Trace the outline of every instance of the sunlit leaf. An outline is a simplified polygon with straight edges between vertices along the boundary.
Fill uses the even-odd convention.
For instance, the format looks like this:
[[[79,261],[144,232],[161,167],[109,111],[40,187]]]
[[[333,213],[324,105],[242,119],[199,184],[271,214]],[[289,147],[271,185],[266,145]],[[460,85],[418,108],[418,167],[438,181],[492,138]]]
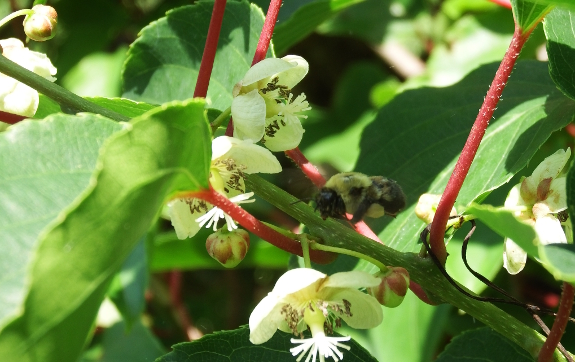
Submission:
[[[575,20],[575,9],[567,10],[560,8],[556,8],[547,16],[544,24],[544,28],[547,39],[547,52],[549,59],[549,70],[551,77],[559,88],[570,98],[575,99],[575,83],[572,81],[575,76],[575,70],[572,65],[575,64],[575,28],[572,26],[566,26],[566,24],[572,24]]]

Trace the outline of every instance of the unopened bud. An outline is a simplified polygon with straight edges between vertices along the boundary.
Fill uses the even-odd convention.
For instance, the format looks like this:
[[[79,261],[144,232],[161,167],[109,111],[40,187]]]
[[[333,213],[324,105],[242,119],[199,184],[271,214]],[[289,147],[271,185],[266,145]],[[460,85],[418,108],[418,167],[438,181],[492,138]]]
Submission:
[[[37,5],[32,8],[33,14],[26,16],[23,24],[26,35],[31,39],[37,41],[45,41],[55,37],[55,30],[57,23],[57,13],[53,7],[44,5]]]
[[[236,229],[232,231],[229,231],[224,227],[208,237],[206,241],[206,247],[208,254],[226,268],[232,268],[236,266],[244,259],[249,247],[249,236],[248,232],[242,229]]]
[[[376,287],[368,288],[368,292],[377,299],[380,304],[389,308],[395,308],[401,304],[407,292],[409,285],[409,274],[406,269],[399,267],[391,267],[386,271],[381,271],[374,276],[382,279],[381,283]]]
[[[432,222],[438,205],[442,195],[432,194],[422,194],[419,199],[415,209],[415,213],[417,217],[423,221],[428,224]],[[454,216],[458,214],[455,208],[453,206],[449,216]]]

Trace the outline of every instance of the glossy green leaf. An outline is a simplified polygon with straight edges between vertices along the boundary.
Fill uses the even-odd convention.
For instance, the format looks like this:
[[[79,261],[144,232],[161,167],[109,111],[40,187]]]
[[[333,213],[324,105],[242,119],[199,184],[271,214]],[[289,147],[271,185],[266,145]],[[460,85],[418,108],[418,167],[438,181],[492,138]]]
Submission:
[[[436,362],[457,362],[467,360],[474,360],[488,362],[529,362],[534,361],[530,354],[500,334],[487,327],[485,327],[465,332],[455,337],[437,359]]]
[[[395,218],[366,219],[387,245],[402,251],[419,251],[418,239],[423,226],[412,211],[420,195],[424,193],[442,193],[484,98],[487,86],[484,80],[494,76],[497,63],[481,67],[453,86],[442,88],[426,88],[404,91],[382,108],[373,122],[365,128],[360,146],[362,150],[355,170],[371,175],[383,175],[395,180],[401,185],[407,197],[408,207]],[[552,132],[567,125],[575,113],[575,103],[564,96],[550,79],[545,64],[532,61],[518,62],[492,120],[457,199],[458,212],[462,212],[467,204],[475,200],[480,201],[492,190],[509,181],[513,175],[523,168]]]
[[[176,190],[195,190],[208,187],[211,136],[204,112],[205,103],[199,99],[184,103],[176,102],[159,107],[133,120],[128,128],[112,136],[102,150],[89,188],[42,233],[30,270],[29,291],[25,301],[25,312],[0,332],[0,360],[64,362],[78,359],[97,312],[113,277],[140,239],[146,232],[169,194]],[[33,189],[28,189],[30,196],[37,195]]]
[[[522,0],[525,2],[541,5],[545,5],[559,7],[575,10],[575,3],[571,0]]]
[[[23,121],[0,133],[0,219],[0,238],[3,248],[0,258],[0,326],[5,324],[6,318],[15,313],[20,307],[24,297],[28,264],[40,233],[65,208],[89,185],[91,175],[95,168],[100,147],[109,136],[123,128],[121,124],[102,117],[89,114],[77,116],[58,114],[41,121]]]
[[[289,19],[275,27],[272,40],[277,54],[284,54],[289,47],[297,43],[313,32],[319,25],[340,11],[352,5],[362,2],[363,0],[318,0],[302,6],[295,11]]]
[[[246,361],[258,361],[293,362],[295,359],[288,350],[295,346],[289,340],[295,336],[278,330],[269,341],[263,344],[255,345],[249,341],[249,329],[246,325],[236,330],[219,332],[207,335],[196,341],[177,344],[172,347],[173,351],[156,360],[156,362],[187,362],[203,360],[213,362]],[[341,342],[351,347],[350,351],[340,348],[343,353],[346,362],[354,361],[361,362],[377,361],[362,347],[356,341]],[[305,332],[305,338],[310,338],[309,332]]]
[[[126,259],[123,264],[120,271],[116,274],[111,284],[108,295],[114,303],[121,314],[124,320],[129,327],[140,318],[145,306],[145,291],[148,285],[148,271],[145,238],[142,238]]]
[[[544,24],[544,28],[547,39],[547,52],[549,59],[549,73],[559,89],[560,89],[570,98],[575,99],[575,84],[573,80],[575,76],[575,70],[572,65],[575,64],[575,29],[571,26],[566,26],[566,24],[572,24],[575,20],[575,9],[570,11],[560,8],[556,8],[547,16]]]
[[[494,207],[490,205],[477,205],[475,204],[467,209],[467,212],[476,216],[484,223],[501,236],[510,238],[532,257],[538,257],[539,253],[537,243],[537,236],[533,227],[521,221],[514,216],[513,212]]]
[[[33,118],[37,119],[41,119],[53,114],[57,113],[62,112],[59,104],[46,96],[42,94],[39,94],[39,105],[37,110]]]
[[[201,1],[194,4],[169,11],[166,16],[150,24],[140,32],[140,37],[131,45],[123,72],[124,97],[140,101],[159,104],[173,100],[183,100],[193,97],[197,77],[213,6],[213,1]],[[251,65],[255,50],[263,24],[264,17],[260,9],[246,1],[234,2],[227,3],[207,97],[207,101],[211,108],[224,110],[230,106],[232,98],[232,88],[244,75]],[[273,56],[270,49],[267,56]]]
[[[541,21],[554,6],[544,1],[536,0],[511,0],[513,13],[517,23],[520,27],[523,33],[528,33],[541,22]]]

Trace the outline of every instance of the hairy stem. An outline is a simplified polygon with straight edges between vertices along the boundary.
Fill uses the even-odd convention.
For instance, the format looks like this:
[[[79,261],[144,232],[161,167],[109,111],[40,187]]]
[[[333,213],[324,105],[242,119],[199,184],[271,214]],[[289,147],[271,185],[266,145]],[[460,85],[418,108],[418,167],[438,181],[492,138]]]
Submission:
[[[475,121],[459,158],[456,164],[440,201],[431,227],[430,242],[431,248],[440,261],[444,264],[447,257],[447,254],[443,239],[450,212],[469,170],[490,120],[491,119],[520,52],[530,33],[528,32],[522,34],[522,30],[516,25],[515,31],[510,45],[497,71],[494,79],[488,91],[482,106]]]
[[[221,27],[226,5],[226,0],[215,0],[206,40],[194,93],[194,97],[206,97],[209,83],[212,71],[218,43]]]
[[[542,347],[538,357],[538,362],[547,362],[552,361],[554,352],[559,343],[564,333],[573,305],[575,294],[575,288],[570,283],[564,282],[562,295],[558,311],[555,320],[548,336]],[[570,355],[565,357],[570,358]]]

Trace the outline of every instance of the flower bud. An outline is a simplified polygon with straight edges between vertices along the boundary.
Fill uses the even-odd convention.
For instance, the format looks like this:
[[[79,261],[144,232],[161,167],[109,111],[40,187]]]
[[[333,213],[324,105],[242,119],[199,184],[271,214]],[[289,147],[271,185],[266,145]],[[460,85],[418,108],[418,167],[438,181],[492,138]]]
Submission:
[[[381,283],[377,286],[368,288],[368,292],[377,299],[380,304],[389,308],[395,308],[401,304],[407,292],[409,285],[409,274],[406,269],[399,267],[389,267],[387,271],[380,271],[375,276],[382,279]]]
[[[37,41],[45,41],[55,37],[55,30],[57,23],[57,13],[53,7],[44,5],[37,5],[32,8],[33,14],[26,16],[23,24],[26,35],[31,39]]]
[[[210,256],[216,260],[223,266],[227,268],[232,268],[238,265],[244,258],[249,247],[249,236],[248,232],[242,229],[236,229],[232,231],[229,231],[224,227],[208,237],[206,241],[206,248]]]
[[[422,194],[419,199],[415,209],[415,213],[417,217],[426,223],[430,223],[432,222],[438,205],[442,195],[430,194]],[[449,216],[454,216],[458,213],[453,206]]]

